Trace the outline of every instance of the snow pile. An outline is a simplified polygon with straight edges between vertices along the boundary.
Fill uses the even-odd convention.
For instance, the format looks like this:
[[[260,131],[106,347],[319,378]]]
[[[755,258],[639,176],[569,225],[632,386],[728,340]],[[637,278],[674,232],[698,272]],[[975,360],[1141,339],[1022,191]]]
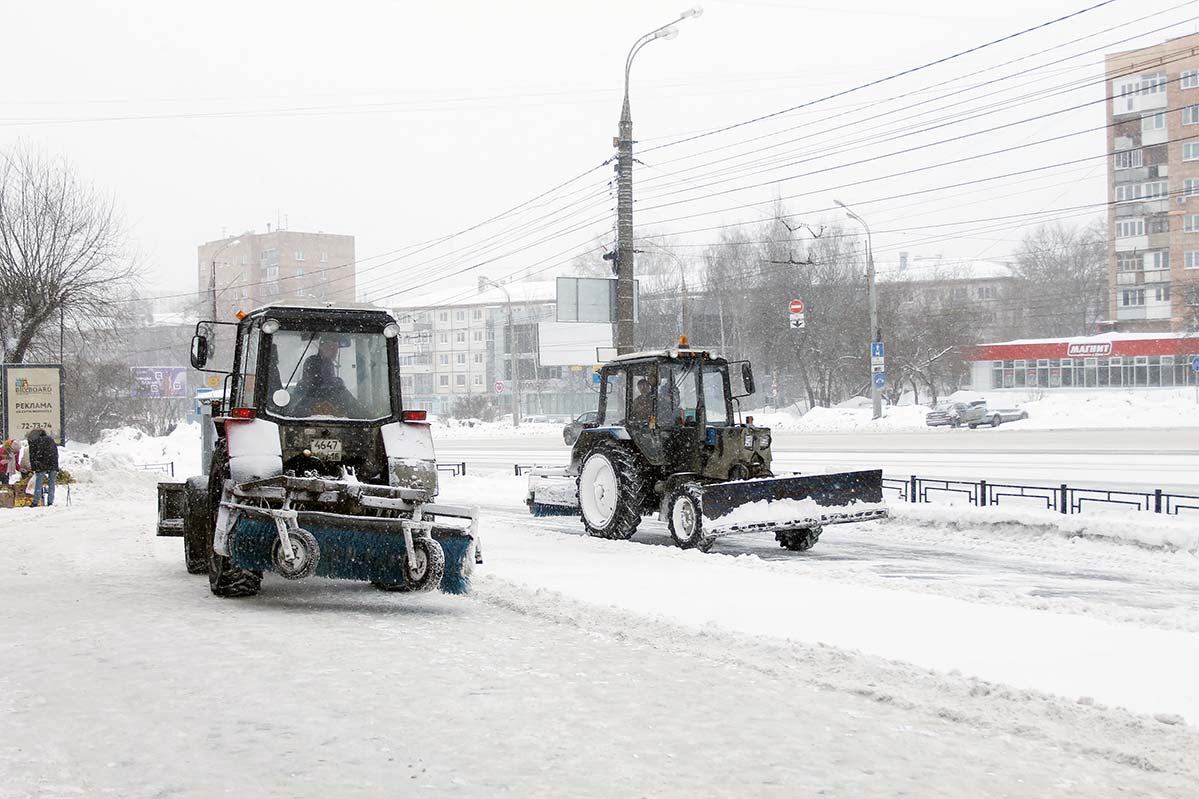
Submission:
[[[127,427],[105,430],[95,444],[70,443],[63,451],[62,467],[87,480],[89,472],[136,471],[169,476],[173,465],[175,479],[181,480],[200,472],[201,438],[199,423],[180,424],[170,435],[159,437],[150,436],[135,428]]]
[[[885,406],[883,417],[878,420],[872,419],[872,409],[868,406],[864,408],[857,407],[813,408],[801,416],[792,409],[775,409],[768,407],[746,413],[753,416],[755,425],[761,425],[779,432],[838,432],[875,431],[884,432],[918,430],[926,429],[925,418],[928,409],[922,406]]]
[[[1028,412],[1029,419],[1003,424],[1006,429],[1050,429],[1073,428],[1199,427],[1199,409],[1193,389],[1161,389],[1157,390],[1112,390],[1047,392],[1043,394],[1020,392],[990,392],[979,395],[971,394],[987,400],[989,407],[1000,408],[1020,407]]]
[[[435,418],[430,420],[434,438],[476,437],[509,437],[513,435],[562,438],[563,423],[525,422],[515,429],[509,421],[484,422],[476,419]]]
[[[1046,510],[1024,509],[1015,510],[996,507],[948,506],[894,502],[890,506],[893,518],[925,525],[955,529],[987,530],[997,534],[1039,532],[1071,538],[1080,537],[1199,554],[1199,519],[1194,515],[1175,516],[1132,511],[1090,515],[1084,514],[1066,515]]]

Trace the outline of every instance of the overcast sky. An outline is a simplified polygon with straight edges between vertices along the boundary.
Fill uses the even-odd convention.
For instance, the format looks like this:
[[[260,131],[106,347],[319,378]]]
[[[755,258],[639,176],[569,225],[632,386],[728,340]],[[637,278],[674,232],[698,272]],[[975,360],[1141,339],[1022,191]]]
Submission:
[[[523,268],[553,270],[613,228],[606,166],[513,216],[419,252],[403,248],[471,226],[598,165],[613,154],[625,53],[640,34],[674,19],[686,6],[676,2],[354,2],[65,3],[4,1],[4,81],[0,83],[0,148],[23,144],[69,159],[84,177],[113,195],[148,270],[150,294],[194,289],[196,248],[200,242],[286,220],[288,228],[356,235],[361,284],[395,303],[437,279],[461,286],[480,271],[499,278]],[[1057,25],[876,87],[691,142],[652,149],[685,136],[799,105],[1093,5],[1096,0],[1010,0],[1005,3],[862,0],[858,3],[707,0],[701,17],[680,22],[678,39],[650,43],[634,63],[632,103],[637,151],[638,227],[677,243],[688,259],[721,236],[716,227],[765,218],[771,196],[789,197],[786,210],[809,222],[833,221],[832,197],[854,205],[873,227],[880,260],[899,252],[1001,258],[1014,250],[1024,223],[1059,216],[1072,223],[1099,216],[1101,209],[1059,210],[1105,201],[1102,130],[1043,144],[1029,143],[1104,125],[1102,54],[1194,32],[1195,3],[1118,1]],[[962,111],[990,112],[972,121],[900,137],[902,127],[930,125]],[[924,170],[926,166],[1019,145],[1015,152]],[[934,147],[931,142],[1014,122],[1013,126]],[[949,185],[1015,171],[1027,173],[964,188]],[[1030,211],[1040,215],[1017,221],[975,221]],[[914,153],[880,157],[919,144]],[[1083,102],[1076,111],[1042,116]]]

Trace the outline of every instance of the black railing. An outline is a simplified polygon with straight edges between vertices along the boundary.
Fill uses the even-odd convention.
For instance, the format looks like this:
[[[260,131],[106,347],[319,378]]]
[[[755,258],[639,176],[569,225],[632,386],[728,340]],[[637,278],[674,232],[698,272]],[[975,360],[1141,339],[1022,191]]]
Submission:
[[[137,465],[142,471],[159,471],[172,477],[175,475],[174,462],[162,462],[160,463],[150,463]]]
[[[437,466],[437,470],[441,472],[448,472],[453,476],[463,476],[467,474],[467,465],[465,461],[462,462],[438,462]]]

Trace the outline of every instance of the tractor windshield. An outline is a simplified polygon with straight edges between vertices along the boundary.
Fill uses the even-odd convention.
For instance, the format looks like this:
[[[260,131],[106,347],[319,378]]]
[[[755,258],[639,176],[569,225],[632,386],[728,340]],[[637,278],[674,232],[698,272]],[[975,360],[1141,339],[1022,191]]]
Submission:
[[[268,409],[272,414],[294,418],[377,420],[390,416],[393,412],[386,338],[380,333],[347,333],[312,331],[279,330],[271,336],[268,377],[271,383],[267,398]]]
[[[659,377],[657,423],[659,427],[666,428],[695,424],[698,405],[696,388],[697,382],[696,361],[689,361],[664,364],[659,367]]]

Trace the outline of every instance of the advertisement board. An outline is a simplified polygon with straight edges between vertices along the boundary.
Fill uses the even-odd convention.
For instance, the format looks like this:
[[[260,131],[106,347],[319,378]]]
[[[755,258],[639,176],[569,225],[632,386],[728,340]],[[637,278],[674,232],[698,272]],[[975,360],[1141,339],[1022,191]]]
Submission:
[[[155,367],[130,367],[131,377],[131,395],[136,398],[184,398],[188,396],[187,385],[187,373],[185,367],[159,366]]]
[[[65,413],[63,399],[63,371],[61,365],[31,364],[3,365],[4,438],[16,439],[25,438],[30,430],[40,427],[60,443],[64,443]]]

